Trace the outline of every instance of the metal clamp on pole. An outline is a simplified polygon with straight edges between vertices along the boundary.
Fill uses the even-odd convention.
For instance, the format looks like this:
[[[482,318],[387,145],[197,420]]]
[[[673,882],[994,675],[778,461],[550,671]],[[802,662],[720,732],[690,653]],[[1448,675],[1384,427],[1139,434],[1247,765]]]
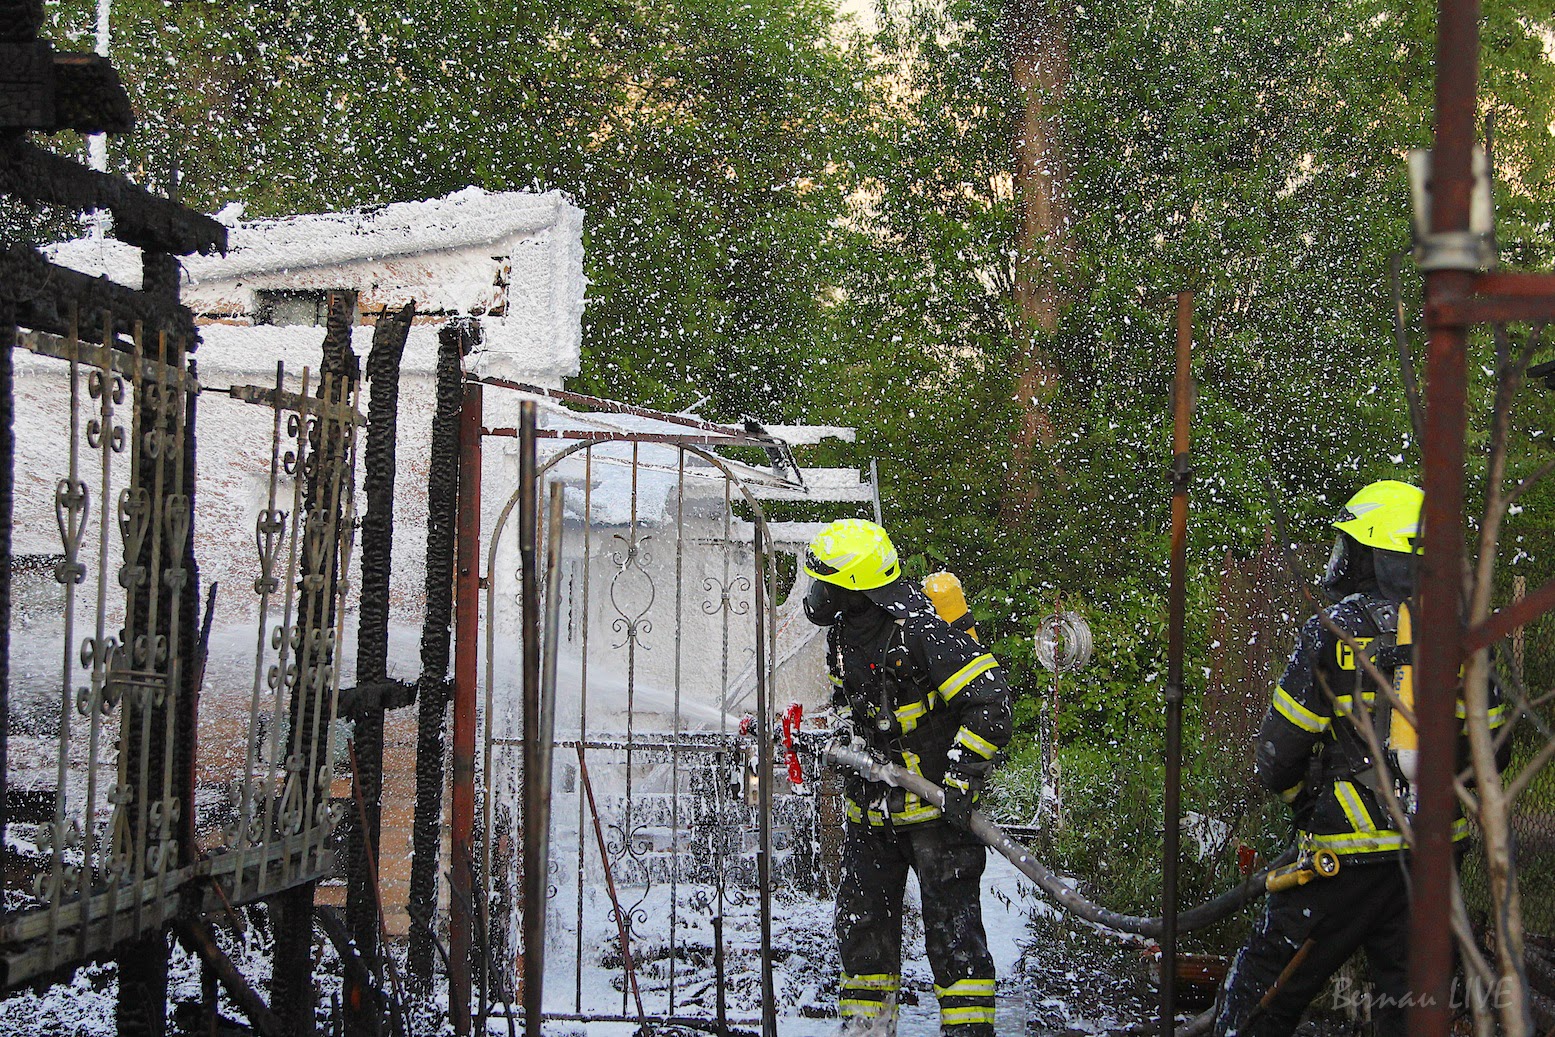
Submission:
[[[1422,271],[1450,270],[1476,272],[1492,269],[1497,265],[1498,251],[1495,239],[1493,189],[1489,160],[1484,148],[1475,146],[1472,159],[1473,183],[1470,205],[1470,226],[1468,230],[1441,231],[1433,232],[1430,228],[1432,197],[1432,152],[1428,149],[1412,149],[1408,156],[1412,209],[1413,254],[1418,267]]]

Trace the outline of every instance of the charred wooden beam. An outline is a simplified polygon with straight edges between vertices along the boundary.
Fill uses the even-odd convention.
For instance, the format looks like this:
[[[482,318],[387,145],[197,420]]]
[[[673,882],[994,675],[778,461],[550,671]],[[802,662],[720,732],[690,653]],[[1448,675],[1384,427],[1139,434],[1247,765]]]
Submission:
[[[374,712],[402,708],[416,702],[418,683],[386,679],[340,689],[337,714],[343,719],[358,719]]]
[[[386,681],[398,405],[401,361],[414,314],[414,303],[407,304],[395,315],[380,315],[366,366],[370,387],[366,451],[366,513],[360,530],[362,558],[357,671],[363,683]],[[384,695],[377,702],[359,712],[354,736],[357,764],[353,774],[360,811],[348,841],[347,918],[358,951],[380,987],[383,979],[379,952],[380,894],[372,862],[379,860],[380,806],[382,784]],[[370,1037],[382,1032],[382,1015],[362,988],[375,986],[374,980],[347,975],[344,990],[345,1033],[350,1037]]]
[[[183,255],[197,252],[207,254],[227,251],[227,228],[213,219],[121,178],[94,171],[73,160],[18,140],[0,151],[0,190],[27,201],[58,205],[80,210],[107,209],[114,217],[113,234],[117,239],[150,252]],[[4,126],[3,96],[0,92],[0,129]]]
[[[413,823],[413,853],[408,906],[413,920],[407,962],[412,989],[423,995],[431,991],[437,878],[441,838],[442,792],[444,781],[444,725],[449,698],[447,693],[453,599],[454,536],[458,509],[459,459],[458,433],[463,381],[462,358],[480,339],[479,324],[455,321],[440,328],[436,386],[437,401],[433,424],[428,489],[426,609],[422,635],[416,766],[416,799]]]
[[[11,319],[18,327],[65,336],[72,331],[68,305],[73,303],[79,314],[78,333],[82,339],[101,340],[105,334],[104,313],[110,314],[114,333],[127,339],[133,335],[135,323],[141,322],[149,333],[162,329],[192,341],[195,336],[193,314],[184,306],[133,290],[103,278],[96,278],[48,262],[28,248],[14,247],[0,250],[0,310],[10,309]]]
[[[0,129],[18,129],[50,133],[70,129],[85,133],[123,133],[133,129],[134,117],[129,98],[115,69],[107,59],[94,54],[57,52],[45,41],[0,42]]]
[[[349,1020],[354,1007],[357,1013],[372,1013],[380,1022],[379,1032],[392,1029],[392,1020],[384,1015],[389,1006],[382,987],[361,955],[338,909],[328,905],[316,905],[315,918],[320,928],[336,950],[342,965],[347,993],[344,1006]],[[358,1000],[353,1007],[353,991]]]
[[[52,49],[45,43],[30,41],[13,43],[0,43],[0,129],[24,130],[45,128],[54,122],[55,105]]]
[[[0,0],[0,41],[15,42],[33,39],[41,26],[43,18],[43,0]]]
[[[207,965],[226,989],[232,1000],[262,1037],[283,1037],[285,1031],[281,1020],[248,983],[237,967],[219,946],[208,922],[198,919],[190,919],[178,922],[176,929],[180,942]]]

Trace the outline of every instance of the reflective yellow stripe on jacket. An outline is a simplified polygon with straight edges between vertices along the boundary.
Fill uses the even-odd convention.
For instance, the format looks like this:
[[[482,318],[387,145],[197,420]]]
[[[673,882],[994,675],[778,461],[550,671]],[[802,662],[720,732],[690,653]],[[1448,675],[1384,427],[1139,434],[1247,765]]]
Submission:
[[[976,657],[953,674],[939,685],[938,692],[947,703],[976,678],[998,666],[997,662],[992,655],[986,653]]]
[[[1360,797],[1354,783],[1341,780],[1334,783],[1335,795],[1352,827],[1357,833],[1376,833],[1377,829]]]
[[[1314,734],[1322,733],[1327,730],[1331,723],[1331,718],[1321,716],[1300,703],[1282,687],[1278,687],[1273,699],[1273,705],[1279,714],[1299,728]]]
[[[961,727],[958,731],[954,741],[955,745],[966,748],[984,759],[993,759],[998,752],[998,747],[986,739],[965,727]]]
[[[1393,831],[1374,831],[1367,833],[1315,834],[1311,833],[1299,833],[1300,839],[1307,840],[1316,848],[1327,848],[1342,856],[1403,850],[1406,845],[1402,835]]]

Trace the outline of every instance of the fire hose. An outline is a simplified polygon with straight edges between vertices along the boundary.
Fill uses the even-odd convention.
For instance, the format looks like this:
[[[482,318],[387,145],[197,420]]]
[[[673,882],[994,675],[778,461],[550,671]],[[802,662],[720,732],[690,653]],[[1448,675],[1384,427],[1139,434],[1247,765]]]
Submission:
[[[1101,906],[1083,896],[1034,857],[1029,849],[1010,837],[980,811],[972,811],[969,825],[971,832],[1014,865],[1065,910],[1096,925],[1150,937],[1158,937],[1163,929],[1163,918],[1123,914]],[[1326,851],[1299,857],[1293,849],[1228,892],[1176,916],[1179,931],[1201,929],[1220,922],[1269,891],[1299,886],[1317,877],[1330,877],[1338,871],[1338,859]],[[944,791],[925,777],[864,751],[834,741],[825,751],[824,758],[873,782],[882,782],[911,792],[938,808],[944,805]]]

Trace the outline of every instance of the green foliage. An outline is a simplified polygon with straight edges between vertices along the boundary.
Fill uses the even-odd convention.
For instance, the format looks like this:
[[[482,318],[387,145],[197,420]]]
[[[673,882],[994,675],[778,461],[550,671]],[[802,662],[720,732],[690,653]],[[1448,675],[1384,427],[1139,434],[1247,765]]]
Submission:
[[[1085,613],[1097,636],[1092,667],[1060,681],[1057,730],[1073,794],[1052,850],[1143,908],[1156,842],[1165,650],[1173,293],[1196,292],[1186,806],[1231,820],[1248,841],[1279,840],[1279,815],[1225,767],[1243,747],[1202,746],[1197,694],[1212,656],[1209,622],[1220,558],[1257,549],[1278,512],[1299,543],[1326,542],[1333,508],[1375,477],[1420,478],[1393,343],[1388,261],[1409,244],[1404,150],[1430,143],[1434,9],[1405,0],[1155,0],[1066,5],[1068,79],[1058,111],[1072,268],[1047,271],[1069,303],[1056,332],[1039,343],[1062,377],[1050,403],[1058,440],[1038,462],[1041,493],[1029,512],[1011,511],[1012,437],[1022,418],[1014,279],[1020,200],[1010,171],[1023,115],[1008,66],[1013,5],[1002,0],[882,0],[877,36],[846,37],[830,0],[528,0],[516,5],[330,0],[308,3],[116,0],[114,55],[142,119],[135,135],[113,143],[114,167],[164,190],[176,165],[181,198],[207,211],[240,200],[254,217],[432,197],[462,187],[564,189],[584,207],[589,295],[579,389],[674,409],[857,426],[858,448],[813,447],[810,464],[879,459],[885,517],[914,574],[947,566],[968,585],[979,627],[1019,689],[1017,756],[1005,794],[1027,793],[1037,699],[1052,687],[1032,656],[1036,622],[1060,605]],[[1546,46],[1555,20],[1549,0],[1506,0],[1484,12],[1482,110],[1495,113],[1499,233],[1508,262],[1549,268],[1555,195],[1555,71]],[[1555,576],[1555,488],[1537,487],[1506,524],[1503,581]],[[1530,475],[1549,455],[1555,398],[1531,385],[1517,398],[1510,477]],[[58,44],[86,48],[96,3],[66,0],[49,7]],[[34,214],[0,212],[0,232],[36,238],[68,231]],[[1473,404],[1483,414],[1494,374],[1490,343],[1476,342]],[[1471,483],[1484,480],[1484,422],[1471,440]],[[1193,882],[1225,879],[1218,857]]]
[[[492,190],[558,188],[571,194],[586,211],[586,273],[591,281],[580,389],[676,409],[700,402],[711,417],[733,419],[748,411],[777,422],[798,417],[809,376],[834,349],[833,291],[849,234],[839,231],[847,152],[868,125],[859,118],[858,57],[836,40],[830,0],[687,0],[669,4],[620,0],[484,5],[348,0],[282,4],[115,0],[113,53],[142,119],[132,138],[114,141],[114,165],[161,189],[176,165],[182,199],[209,212],[237,199],[250,217],[344,209],[440,195],[473,184]],[[52,10],[60,44],[88,46],[96,2],[68,0]]]
[[[973,0],[887,3],[880,58],[904,103],[885,107],[883,143],[861,157],[872,252],[848,280],[858,361],[830,413],[858,415],[861,444],[882,458],[887,519],[907,548],[946,562],[973,591],[977,622],[1024,696],[1048,694],[1051,679],[1035,666],[1030,640],[1036,621],[1062,602],[1087,614],[1098,640],[1092,669],[1061,681],[1058,733],[1073,809],[1052,850],[1095,884],[1143,906],[1157,887],[1159,758],[1162,735],[1174,292],[1195,290],[1195,389],[1190,546],[1186,806],[1236,823],[1239,836],[1267,848],[1286,835],[1282,813],[1246,784],[1243,746],[1201,745],[1196,705],[1211,658],[1207,626],[1221,557],[1254,551],[1279,513],[1298,543],[1326,542],[1333,510],[1359,486],[1378,477],[1419,480],[1418,450],[1404,405],[1393,336],[1389,259],[1409,245],[1404,150],[1430,143],[1434,16],[1427,6],[1387,0],[1237,4],[1205,0],[1069,5],[1069,79],[1060,111],[1075,267],[1061,281],[1071,305],[1045,348],[1063,376],[1052,410],[1060,439],[1048,455],[1036,511],[1013,521],[1004,507],[1015,421],[1012,256],[1018,207],[1007,178],[1016,127],[1004,43],[1009,5]],[[1496,111],[1500,236],[1509,259],[1535,268],[1549,265],[1554,68],[1544,47],[1553,12],[1542,3],[1505,3],[1485,15],[1483,108]],[[1506,560],[1532,581],[1550,574],[1547,490],[1538,489],[1508,525]],[[1513,449],[1513,476],[1527,475],[1544,460],[1552,415],[1542,389],[1524,392]],[[1473,404],[1480,415],[1489,401],[1488,342],[1478,342]],[[1031,796],[1031,777],[1015,764],[1002,780],[1008,797]],[[1037,709],[1020,706],[1017,747],[1032,746]],[[1475,428],[1470,479],[1481,478],[1488,430]],[[1262,650],[1284,655],[1295,626]],[[1407,312],[1420,313],[1412,277],[1405,282]],[[1115,836],[1118,849],[1086,841]]]

